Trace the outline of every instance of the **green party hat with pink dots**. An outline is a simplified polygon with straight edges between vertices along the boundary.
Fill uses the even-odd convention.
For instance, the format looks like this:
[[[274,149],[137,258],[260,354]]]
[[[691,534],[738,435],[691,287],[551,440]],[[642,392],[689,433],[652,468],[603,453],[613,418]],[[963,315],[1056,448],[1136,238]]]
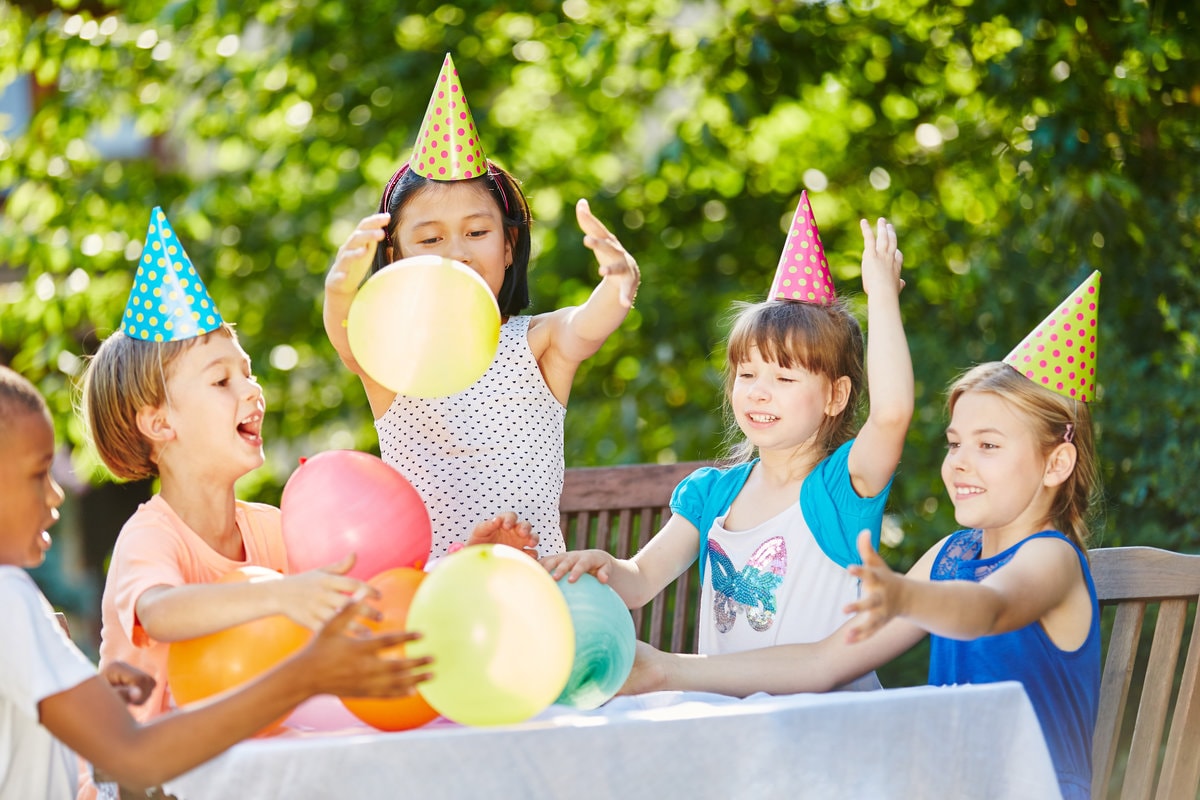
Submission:
[[[1032,381],[1066,397],[1088,402],[1095,398],[1095,372],[1097,348],[1097,330],[1100,271],[1095,271],[1052,313],[1043,320],[1004,360]]]
[[[782,299],[820,305],[829,305],[836,297],[827,259],[820,239],[819,232],[806,191],[802,191],[799,203],[794,215],[769,294],[769,299]]]
[[[465,180],[481,176],[487,171],[487,163],[469,107],[462,89],[458,73],[448,52],[430,101],[409,162],[410,168],[419,175],[433,180],[446,181]]]
[[[219,327],[224,322],[206,288],[160,207],[155,207],[152,212],[144,246],[122,321],[121,330],[130,337],[146,341],[163,342],[187,339],[202,335]]]

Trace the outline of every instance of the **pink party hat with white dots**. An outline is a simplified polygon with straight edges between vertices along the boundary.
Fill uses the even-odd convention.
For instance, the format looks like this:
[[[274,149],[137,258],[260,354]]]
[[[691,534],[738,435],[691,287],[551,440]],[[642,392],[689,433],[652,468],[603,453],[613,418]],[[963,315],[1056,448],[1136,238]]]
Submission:
[[[1097,346],[1097,328],[1100,273],[1096,270],[1052,313],[1047,317],[1003,360],[1031,380],[1066,397],[1088,402],[1095,398],[1095,373]]]
[[[156,206],[152,211],[145,242],[121,325],[121,330],[132,338],[157,342],[176,341],[200,336],[221,326],[223,320],[206,288],[161,208]]]
[[[478,177],[487,171],[487,163],[470,110],[461,86],[458,73],[448,52],[445,59],[429,104],[409,162],[410,168],[419,175],[433,180],[446,181],[465,180]]]
[[[826,306],[834,301],[835,293],[827,259],[820,238],[818,229],[806,191],[802,191],[799,203],[792,221],[769,295],[769,299],[784,299]]]

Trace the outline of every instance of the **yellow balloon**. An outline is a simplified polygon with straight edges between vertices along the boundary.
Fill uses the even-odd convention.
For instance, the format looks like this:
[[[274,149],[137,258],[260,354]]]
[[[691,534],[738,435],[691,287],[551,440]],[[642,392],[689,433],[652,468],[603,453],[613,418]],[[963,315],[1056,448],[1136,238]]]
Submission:
[[[480,726],[516,723],[531,718],[553,703],[566,686],[574,661],[575,635],[568,603],[549,573],[535,560],[513,548],[502,545],[474,545],[444,558],[420,584],[410,604],[406,627],[423,637],[405,646],[408,657],[433,656],[432,678],[417,687],[427,702],[442,715],[460,724]]]
[[[351,353],[368,376],[395,393],[418,397],[443,397],[462,391],[480,378],[494,359],[499,340],[500,313],[495,297],[483,278],[464,264],[440,256],[424,255],[400,260],[379,271],[361,287],[351,306],[347,320],[347,332]]]

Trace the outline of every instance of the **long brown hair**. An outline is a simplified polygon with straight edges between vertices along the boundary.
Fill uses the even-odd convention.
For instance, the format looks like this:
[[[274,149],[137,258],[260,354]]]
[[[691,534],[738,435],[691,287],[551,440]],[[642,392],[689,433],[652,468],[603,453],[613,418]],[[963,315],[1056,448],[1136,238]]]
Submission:
[[[948,407],[951,415],[959,398],[969,392],[985,392],[993,394],[1008,402],[1028,423],[1044,457],[1065,441],[1071,442],[1076,450],[1076,462],[1072,474],[1058,487],[1050,510],[1052,524],[1085,551],[1090,535],[1089,521],[1101,495],[1099,473],[1091,417],[1087,404],[1061,395],[1037,384],[1003,362],[988,362],[970,369],[953,382],[949,390]]]

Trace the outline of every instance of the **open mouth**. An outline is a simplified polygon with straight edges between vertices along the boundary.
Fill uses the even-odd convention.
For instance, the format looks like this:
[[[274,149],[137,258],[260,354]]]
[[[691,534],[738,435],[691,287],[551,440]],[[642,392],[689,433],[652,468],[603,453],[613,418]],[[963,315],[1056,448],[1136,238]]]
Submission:
[[[779,420],[778,416],[762,413],[747,413],[746,416],[751,422],[758,424],[767,424],[775,422]]]
[[[242,438],[252,445],[257,446],[261,446],[262,442],[261,431],[263,418],[261,413],[256,412],[240,422],[237,427],[237,431]]]

